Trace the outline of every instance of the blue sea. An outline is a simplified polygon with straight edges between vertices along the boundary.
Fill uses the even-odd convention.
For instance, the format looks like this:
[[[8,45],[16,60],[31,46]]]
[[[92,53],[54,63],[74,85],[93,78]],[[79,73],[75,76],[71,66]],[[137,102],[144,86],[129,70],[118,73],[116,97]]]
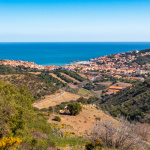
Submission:
[[[150,48],[150,42],[98,42],[94,43],[0,43],[0,59],[20,60],[27,61],[31,61],[37,63],[35,64],[44,65],[58,65],[58,66],[62,65],[69,64],[69,61],[78,61],[76,60],[84,61],[101,56],[117,53],[131,51],[136,49],[139,50]]]

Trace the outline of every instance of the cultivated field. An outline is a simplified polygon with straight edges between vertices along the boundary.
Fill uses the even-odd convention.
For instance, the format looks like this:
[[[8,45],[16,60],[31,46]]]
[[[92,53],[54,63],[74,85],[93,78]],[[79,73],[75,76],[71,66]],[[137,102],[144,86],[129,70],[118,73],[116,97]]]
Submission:
[[[70,77],[71,76],[64,74],[66,73],[62,73],[60,74],[65,76],[65,77],[70,79],[74,81],[75,82],[79,83],[81,82],[75,79],[76,78]]]
[[[29,72],[29,73],[37,75],[41,74],[41,72]]]
[[[112,86],[117,86],[126,87],[127,85],[131,85],[131,86],[133,85],[129,83],[119,82],[115,84]]]
[[[81,88],[80,88],[78,92],[78,94],[83,95],[81,96],[86,96],[89,97],[94,95],[89,91],[85,89]]]
[[[70,87],[75,89],[79,87],[78,86],[70,83],[67,84],[70,86]]]
[[[112,81],[107,81],[105,82],[99,82],[99,84],[104,85],[109,87],[112,83]]]
[[[58,76],[52,73],[49,73],[49,75],[51,75],[55,78],[56,78],[62,82],[64,83],[68,83],[66,82],[60,78],[58,77],[56,77]]]
[[[84,74],[80,73],[77,74],[82,77]]]

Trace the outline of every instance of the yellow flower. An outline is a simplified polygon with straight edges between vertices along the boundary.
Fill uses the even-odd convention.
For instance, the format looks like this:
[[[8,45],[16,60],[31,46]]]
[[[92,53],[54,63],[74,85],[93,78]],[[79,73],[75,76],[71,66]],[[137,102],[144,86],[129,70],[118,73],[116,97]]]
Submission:
[[[19,137],[14,138],[12,137],[6,138],[8,137],[3,137],[0,141],[0,150],[4,149],[7,150],[10,148],[14,148],[12,149],[16,150],[16,147],[23,141],[18,138]]]

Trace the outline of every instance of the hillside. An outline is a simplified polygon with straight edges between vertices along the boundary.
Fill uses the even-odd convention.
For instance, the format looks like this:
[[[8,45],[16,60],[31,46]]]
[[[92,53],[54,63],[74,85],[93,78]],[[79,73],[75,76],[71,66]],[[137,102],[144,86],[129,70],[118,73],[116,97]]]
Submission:
[[[115,117],[119,114],[120,114],[126,117],[130,120],[136,120],[142,122],[146,122],[150,123],[150,80],[147,80],[143,83],[141,83],[136,85],[132,88],[128,88],[127,90],[121,91],[116,94],[111,96],[107,96],[107,97],[102,99],[99,104],[102,109],[106,111],[109,111],[111,115],[115,116]]]
[[[15,149],[18,144],[20,144],[18,149],[31,150],[35,150],[39,149],[42,150],[46,150],[51,149],[56,150],[60,147],[73,146],[83,146],[85,142],[84,138],[78,138],[80,137],[73,135],[75,136],[68,137],[63,134],[58,128],[55,124],[53,124],[47,123],[48,116],[36,109],[33,109],[32,104],[34,100],[27,88],[28,87],[22,86],[18,88],[16,88],[13,84],[9,84],[0,81],[0,107],[1,105],[0,114],[0,149],[7,150],[11,147]],[[14,145],[12,141],[17,138],[17,143],[15,144]],[[11,136],[11,141],[7,140],[4,140],[5,139],[10,138]],[[6,142],[9,145],[5,145]],[[4,143],[3,140],[5,141]]]
[[[150,49],[144,49],[146,50],[142,50],[138,53],[141,53],[150,52]]]
[[[97,150],[100,149],[106,150],[114,148],[119,149],[123,147],[125,149],[129,146],[131,150],[136,150],[139,145],[142,145],[141,149],[147,146],[143,140],[144,136],[140,133],[135,132],[131,132],[131,124],[124,122],[120,122],[114,119],[110,116],[102,112],[99,108],[94,105],[83,105],[78,103],[82,102],[88,104],[100,100],[96,97],[92,97],[88,99],[83,98],[79,98],[77,101],[79,106],[82,107],[82,111],[76,116],[72,116],[66,108],[68,104],[73,104],[73,101],[67,102],[62,98],[61,105],[59,97],[56,101],[57,106],[46,109],[38,110],[37,108],[33,108],[32,106],[34,99],[26,86],[19,85],[16,87],[12,84],[0,81],[0,107],[1,105],[0,114],[0,136],[1,134],[0,143],[0,149],[6,149],[2,141],[8,138],[13,139],[17,139],[17,143],[19,144],[19,149],[30,150],[38,150],[36,149],[45,150],[61,150],[69,149],[74,150],[78,149],[85,150],[90,148],[85,148],[95,144],[90,150],[94,149],[96,147]],[[118,146],[114,136],[111,135],[118,135],[117,139],[119,143],[122,142],[119,140],[124,138],[124,142]],[[107,131],[109,130],[109,141],[105,140],[106,135],[105,132],[102,133],[102,130]],[[101,130],[102,136],[95,134],[95,129],[99,131],[99,127]],[[110,127],[111,124],[112,129],[115,130],[115,134],[111,132],[107,126]],[[56,116],[61,116],[61,121],[55,120]],[[136,141],[134,141],[135,136],[140,138]],[[12,148],[17,147],[10,142]],[[72,95],[68,95],[69,99],[72,98]],[[120,136],[120,131],[125,133]],[[130,132],[132,135],[130,136],[126,135]],[[148,88],[150,84],[146,82]],[[4,142],[9,142],[9,139]],[[136,145],[134,147],[129,145]],[[106,123],[106,127],[104,126]],[[144,145],[141,144],[144,143]]]
[[[46,95],[49,95],[57,93],[61,87],[65,87],[66,85],[66,84],[62,82],[50,75],[45,73],[40,73],[38,72],[34,74],[29,73],[23,69],[22,68],[24,67],[20,66],[19,67],[15,67],[0,65],[0,80],[3,81],[14,84],[17,88],[20,84],[21,85],[27,86],[29,91],[31,92],[33,97],[37,100],[43,99]]]
[[[150,62],[150,55],[145,55],[147,56],[141,56],[137,57],[137,59],[131,62],[133,63],[137,63],[138,65],[142,65],[149,64]]]

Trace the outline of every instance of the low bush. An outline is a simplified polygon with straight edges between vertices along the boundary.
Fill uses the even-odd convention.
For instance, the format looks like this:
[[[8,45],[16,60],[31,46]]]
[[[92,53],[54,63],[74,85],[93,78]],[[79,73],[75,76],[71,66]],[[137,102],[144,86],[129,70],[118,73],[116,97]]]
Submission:
[[[82,110],[82,106],[78,103],[77,102],[73,102],[73,103],[68,104],[67,108],[70,112],[70,114],[75,116],[79,114]]]
[[[94,118],[98,121],[100,121],[102,119],[99,117]]]
[[[87,142],[85,146],[85,147],[87,150],[91,150],[95,148],[95,144],[91,142]]]
[[[139,135],[137,131],[139,130],[135,124],[133,124],[129,123],[126,119],[119,117],[121,118],[116,118],[118,119],[117,123],[115,120],[106,119],[105,121],[100,120],[102,121],[97,122],[95,126],[94,126],[90,135],[88,138],[90,142],[95,144],[95,146],[105,146],[108,148],[113,148],[121,150],[132,150],[139,149],[139,146],[141,150],[142,149],[146,148],[146,142],[144,142],[141,136],[142,135]]]
[[[61,119],[59,116],[55,116],[54,120],[57,121],[59,121],[60,123]]]

